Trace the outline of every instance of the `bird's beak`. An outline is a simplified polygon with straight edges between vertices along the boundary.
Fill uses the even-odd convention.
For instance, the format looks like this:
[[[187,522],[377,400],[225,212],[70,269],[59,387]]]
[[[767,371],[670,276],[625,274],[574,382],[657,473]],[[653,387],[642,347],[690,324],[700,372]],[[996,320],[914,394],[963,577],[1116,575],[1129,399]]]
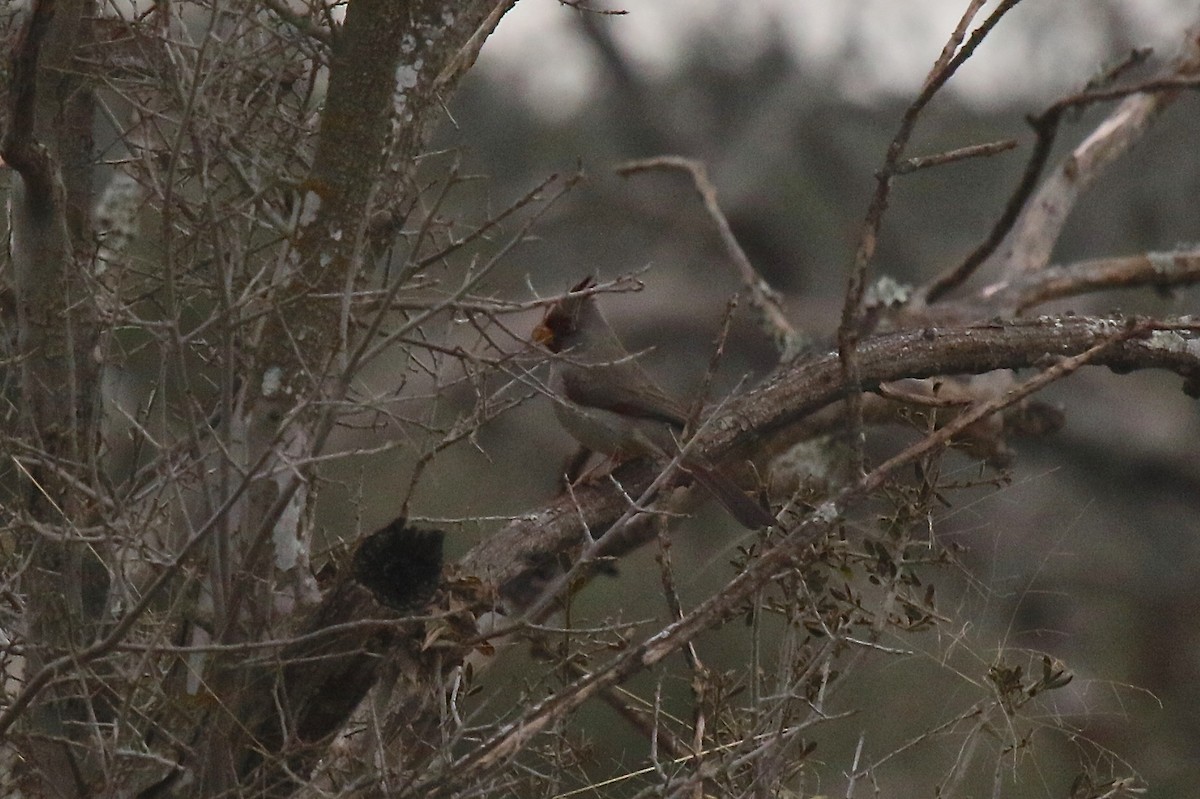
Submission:
[[[539,323],[532,331],[532,340],[537,344],[549,348],[555,337],[553,332],[548,326],[543,323]]]

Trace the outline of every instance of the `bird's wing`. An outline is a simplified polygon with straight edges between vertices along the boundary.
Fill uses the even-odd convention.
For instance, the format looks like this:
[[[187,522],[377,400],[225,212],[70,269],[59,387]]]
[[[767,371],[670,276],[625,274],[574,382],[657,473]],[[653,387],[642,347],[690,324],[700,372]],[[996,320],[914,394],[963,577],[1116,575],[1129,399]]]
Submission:
[[[676,402],[655,385],[644,371],[632,363],[624,363],[564,369],[562,376],[563,395],[566,399],[578,405],[611,411],[628,417],[657,420],[681,428],[686,424],[685,414]]]

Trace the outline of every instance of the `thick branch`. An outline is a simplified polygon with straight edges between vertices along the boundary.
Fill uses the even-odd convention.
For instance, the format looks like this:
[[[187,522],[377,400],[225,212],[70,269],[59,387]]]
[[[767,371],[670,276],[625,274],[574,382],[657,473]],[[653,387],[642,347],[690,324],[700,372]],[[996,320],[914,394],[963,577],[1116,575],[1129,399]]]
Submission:
[[[72,535],[92,514],[90,495],[76,486],[92,484],[99,368],[93,356],[98,336],[94,293],[87,284],[85,246],[91,243],[89,215],[93,105],[88,85],[71,67],[78,51],[87,45],[88,21],[95,11],[91,0],[42,1],[35,3],[11,58],[10,121],[0,152],[17,174],[10,196],[11,280],[16,314],[19,394],[14,415],[25,455],[16,462],[24,478],[19,507],[31,524],[18,527],[18,549],[28,554],[30,566],[21,573],[18,591],[35,599],[22,624],[27,643],[25,666],[32,674],[87,641],[104,609],[109,577],[90,548]],[[93,777],[100,761],[73,752],[69,741],[86,739],[90,723],[112,711],[102,698],[87,706],[90,716],[65,699],[76,689],[57,686],[30,710],[28,734],[16,739],[22,756],[38,775],[38,790],[60,796],[77,796]],[[64,533],[62,540],[46,540],[35,531],[40,525]]]
[[[310,249],[347,247],[370,202],[373,188],[391,150],[407,178],[440,112],[440,94],[450,90],[469,62],[511,2],[474,1],[452,11],[442,0],[425,0],[415,3],[396,3],[391,0],[356,0],[348,5],[345,24],[335,40],[326,105],[321,117],[317,151],[308,184],[323,200],[318,218],[307,238]],[[326,267],[331,261],[321,261],[308,252],[308,269],[337,272]],[[336,288],[340,284],[336,279],[323,282]],[[409,180],[401,179],[401,188],[409,189]]]
[[[1045,318],[1036,320],[912,330],[874,336],[860,343],[861,386],[870,392],[883,383],[907,377],[982,373],[994,370],[1029,368],[1043,363],[1048,358],[1079,354],[1122,328],[1126,321],[1114,318]],[[475,547],[462,561],[462,569],[491,581],[518,604],[545,565],[583,540],[585,524],[595,536],[626,511],[625,498],[609,483],[594,483],[577,487],[572,494],[516,520]],[[697,451],[714,462],[751,454],[778,432],[847,395],[847,387],[836,353],[826,353],[782,370],[760,387],[729,402],[721,418],[708,425]],[[1094,363],[1122,371],[1144,368],[1165,368],[1185,376],[1189,393],[1200,393],[1200,339],[1194,331],[1161,331],[1145,339],[1125,341],[1096,357]],[[656,472],[651,464],[641,461],[624,465],[614,473],[629,495],[636,496],[650,484]]]
[[[958,266],[931,281],[924,291],[926,302],[933,303],[964,282],[1007,241],[1010,249],[999,256],[1003,275],[1012,275],[1044,268],[1064,225],[1082,193],[1107,167],[1140,140],[1152,123],[1186,88],[1195,89],[1200,68],[1200,27],[1187,31],[1181,51],[1163,78],[1117,89],[1092,89],[1060,99],[1029,121],[1038,136],[1022,176],[995,225],[982,243]],[[1123,97],[1121,104],[1101,123],[1039,187],[1038,181],[1049,159],[1065,111]]]
[[[1057,299],[1088,294],[1098,291],[1152,286],[1161,289],[1200,283],[1200,250],[1157,252],[1131,256],[1089,260],[1072,264],[1051,266],[1033,274],[1023,274],[985,288],[979,295],[991,309],[1005,313],[1019,313],[1031,307]]]
[[[347,6],[346,21],[334,40],[326,102],[322,113],[312,171],[304,184],[315,212],[313,220],[299,233],[295,290],[304,296],[286,314],[273,317],[261,336],[264,367],[281,367],[282,377],[271,401],[326,393],[330,386],[324,382],[347,345],[348,332],[336,305],[320,297],[343,291],[373,255],[365,237],[371,213],[395,205],[409,207],[413,200],[413,178],[418,158],[442,113],[444,99],[513,0],[478,0],[456,5],[437,0],[403,3],[386,0],[355,0]],[[333,358],[302,363],[312,346],[326,347]],[[256,392],[262,381],[261,371],[250,385]]]
[[[1194,327],[1166,328],[1128,340],[1127,323],[1120,319],[1066,318],[913,330],[874,336],[861,342],[862,385],[869,390],[897,379],[1043,366],[1064,356],[1087,354],[1091,361],[1118,370],[1154,367],[1170,369],[1188,377],[1190,388],[1200,394],[1200,336]],[[380,656],[395,648],[411,652],[421,628],[402,634],[392,628],[356,627],[319,642],[319,658],[306,635],[283,661],[303,663],[284,680],[290,686],[283,693],[261,692],[283,703],[245,708],[239,718],[252,720],[265,733],[258,743],[274,753],[303,741],[314,743],[337,728],[376,679]],[[515,611],[535,599],[544,578],[553,577],[563,553],[572,552],[588,530],[597,537],[627,510],[625,496],[608,482],[579,485],[572,494],[514,522],[473,549],[460,563],[457,572],[482,578],[485,585],[499,589]],[[708,424],[696,448],[713,461],[745,455],[770,443],[772,437],[848,394],[837,353],[830,352],[783,369],[759,388],[729,402],[720,417]],[[364,619],[380,618],[377,598],[349,583],[329,593],[305,631],[312,634]],[[615,474],[629,496],[641,493],[656,477],[655,465],[642,460],[623,465]],[[644,542],[650,533],[633,529],[613,544],[623,552]],[[279,711],[295,725],[295,737],[272,733],[270,723]]]
[[[574,681],[570,686],[535,705],[515,722],[507,725],[476,749],[454,762],[450,779],[430,780],[428,795],[438,796],[450,793],[469,774],[485,771],[519,752],[534,736],[581,705],[593,695],[659,663],[734,612],[734,608],[773,579],[781,571],[789,567],[857,501],[882,487],[895,470],[945,446],[956,433],[1019,401],[1149,329],[1146,323],[1109,332],[1088,348],[1070,357],[1057,359],[1055,363],[998,399],[975,405],[950,424],[894,456],[822,504],[737,575],[720,592],[709,597],[685,615],[596,670]]]
[[[1196,89],[1200,66],[1200,28],[1193,28],[1188,33],[1183,51],[1173,64],[1169,74],[1187,81],[1152,81],[1123,90],[1095,91],[1061,100],[1034,121],[1034,125],[1057,125],[1064,109],[1073,108],[1128,93],[1112,114],[1085,139],[1072,152],[1044,182],[1025,206],[1010,235],[1011,250],[1003,254],[1003,274],[1014,274],[1042,269],[1048,264],[1054,247],[1070,214],[1083,194],[1107,168],[1140,141],[1156,118],[1174,102],[1185,88]]]

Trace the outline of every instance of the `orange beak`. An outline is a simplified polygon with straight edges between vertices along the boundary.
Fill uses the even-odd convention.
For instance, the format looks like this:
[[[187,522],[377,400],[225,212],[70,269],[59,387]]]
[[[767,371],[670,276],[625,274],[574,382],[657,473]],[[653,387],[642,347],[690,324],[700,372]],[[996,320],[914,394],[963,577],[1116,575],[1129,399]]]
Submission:
[[[549,348],[555,337],[553,332],[545,323],[540,323],[533,329],[531,337],[534,342],[539,345],[544,346]]]

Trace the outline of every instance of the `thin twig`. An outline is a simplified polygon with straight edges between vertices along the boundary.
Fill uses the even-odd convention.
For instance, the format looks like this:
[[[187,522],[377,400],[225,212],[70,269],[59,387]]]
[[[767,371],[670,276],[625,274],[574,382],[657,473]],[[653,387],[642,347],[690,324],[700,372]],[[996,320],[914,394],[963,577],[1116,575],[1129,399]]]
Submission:
[[[1017,139],[1005,139],[997,141],[963,147],[937,154],[906,159],[896,164],[891,174],[901,175],[916,171],[939,166],[971,158],[991,156],[1015,148],[1018,144]]]
[[[626,15],[630,12],[626,10],[618,9],[609,10],[596,8],[586,4],[579,0],[558,0],[560,4],[589,14],[613,16]]]
[[[1092,89],[1060,99],[1029,120],[1036,137],[1028,162],[1001,215],[985,239],[957,266],[931,281],[924,292],[926,302],[932,304],[966,281],[997,249],[1010,234],[1015,244],[1005,274],[1042,268],[1048,259],[1054,242],[1080,191],[1094,179],[1100,170],[1139,140],[1152,118],[1174,99],[1180,90],[1197,88],[1200,84],[1195,74],[1200,65],[1196,51],[1197,30],[1190,30],[1185,39],[1184,53],[1175,62],[1172,75],[1153,79],[1128,87]],[[1061,120],[1067,111],[1114,99],[1125,100],[1063,163],[1053,181],[1048,180],[1039,193],[1040,200],[1031,200],[1056,139]]]
[[[1145,62],[1153,53],[1153,47],[1132,48],[1129,53],[1111,65],[1102,69],[1099,74],[1090,79],[1084,87],[1084,91],[1088,91],[1111,85],[1122,75]]]
[[[660,470],[655,478],[636,500],[629,498],[625,512],[601,535],[590,541],[568,570],[551,581],[542,591],[540,597],[524,609],[523,618],[536,622],[542,621],[554,608],[559,598],[590,565],[605,554],[606,548],[639,514],[646,513],[645,509],[661,490],[668,486],[679,471],[683,462],[698,444],[706,428],[719,418],[722,406],[718,405],[690,439],[682,445],[671,461]]]
[[[327,29],[317,24],[311,19],[295,12],[282,0],[263,0],[263,4],[284,22],[301,34],[308,37],[325,46],[329,46],[334,41],[334,33]]]
[[[159,599],[159,591],[174,580],[184,565],[199,545],[205,541],[228,512],[240,501],[271,453],[269,447],[250,469],[247,476],[227,498],[180,548],[174,558],[162,569],[154,580],[143,592],[139,599],[107,632],[103,638],[80,650],[63,655],[48,662],[26,680],[23,687],[0,712],[0,739],[30,704],[54,678],[71,668],[77,669],[102,657],[115,650],[135,624]]]
[[[845,378],[852,387],[861,383],[856,351],[861,331],[862,302],[869,269],[874,258],[883,217],[888,205],[892,180],[897,165],[908,143],[920,114],[936,93],[971,55],[1004,15],[1021,0],[1005,0],[964,43],[968,26],[984,4],[983,0],[972,0],[930,71],[919,94],[905,111],[898,130],[888,148],[884,164],[877,173],[876,186],[862,228],[847,286],[837,337],[839,353]],[[863,472],[863,425],[861,415],[861,391],[851,390],[847,397],[847,415],[851,448],[851,468],[857,473]]]
[[[625,163],[616,169],[617,174],[627,177],[657,169],[684,171],[689,174],[709,216],[714,223],[726,252],[736,269],[749,294],[751,305],[758,311],[762,327],[775,343],[783,361],[787,361],[798,349],[796,343],[800,337],[787,319],[781,308],[781,297],[756,270],[736,238],[717,200],[717,193],[702,162],[678,156],[662,156]]]
[[[854,503],[882,487],[895,470],[945,446],[963,429],[1019,401],[1070,374],[1120,342],[1150,332],[1149,324],[1131,325],[1077,355],[1063,359],[998,398],[973,406],[942,428],[889,459],[826,502],[771,549],[737,575],[720,592],[701,603],[688,614],[587,677],[531,708],[522,718],[507,725],[472,752],[459,759],[451,769],[454,779],[439,775],[437,784],[427,784],[431,797],[449,794],[466,775],[487,769],[520,751],[532,737],[582,704],[599,691],[656,665],[730,612],[773,578],[780,568],[794,565],[795,560]]]

